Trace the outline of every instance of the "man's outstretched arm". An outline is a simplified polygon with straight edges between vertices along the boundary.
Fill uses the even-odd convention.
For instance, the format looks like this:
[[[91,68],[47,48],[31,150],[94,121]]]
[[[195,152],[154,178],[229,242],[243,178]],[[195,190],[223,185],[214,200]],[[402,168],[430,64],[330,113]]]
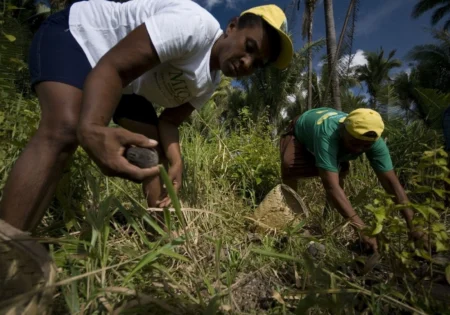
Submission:
[[[319,174],[323,184],[326,193],[333,205],[343,217],[351,221],[353,226],[359,229],[363,228],[365,225],[361,218],[357,214],[353,208],[344,191],[341,187],[339,183],[339,174],[334,172],[329,171],[319,168]]]
[[[382,186],[388,194],[392,195],[396,198],[394,201],[398,204],[405,204],[409,203],[409,200],[404,189],[400,183],[394,171],[391,170],[386,172],[376,172],[378,178]],[[414,212],[410,208],[406,208],[402,210],[402,215],[404,216],[408,229],[412,230],[413,226],[412,223]]]
[[[334,172],[329,171],[319,168],[319,174],[323,184],[325,190],[328,197],[331,201],[333,205],[344,218],[349,219],[353,227],[359,230],[363,229],[366,225],[364,223],[353,208],[344,191],[341,187],[339,183],[339,174]],[[369,245],[375,251],[377,251],[377,243],[375,239],[362,235],[363,241]]]
[[[397,204],[405,204],[409,203],[409,200],[404,189],[400,183],[397,176],[393,170],[385,172],[377,172],[377,175],[381,183],[381,184],[388,194],[393,195]],[[427,233],[414,228],[413,221],[414,213],[412,209],[408,208],[404,208],[402,211],[402,214],[405,219],[409,232],[410,238],[415,241],[419,247],[422,242],[426,249],[429,247]]]

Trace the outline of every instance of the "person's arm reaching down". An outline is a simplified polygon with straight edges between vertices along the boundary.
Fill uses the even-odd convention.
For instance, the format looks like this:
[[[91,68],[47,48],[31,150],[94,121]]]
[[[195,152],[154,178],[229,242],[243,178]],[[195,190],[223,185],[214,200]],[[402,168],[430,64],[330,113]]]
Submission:
[[[333,205],[337,210],[344,218],[349,219],[353,227],[359,230],[363,229],[365,225],[361,218],[357,214],[345,194],[344,190],[340,187],[339,182],[339,174],[334,172],[329,171],[319,168],[319,174],[323,184],[326,193]],[[368,245],[375,251],[377,251],[377,243],[375,239],[367,237],[363,233],[362,237],[363,241]]]
[[[179,131],[178,127],[188,118],[195,109],[191,104],[187,103],[177,107],[164,109],[159,118],[158,131],[159,131],[160,143],[167,158],[170,164],[168,173],[169,177],[172,182],[177,193],[181,187],[182,181],[182,172],[183,168],[179,140]],[[165,207],[170,205],[170,199],[167,195],[158,203],[160,207]]]
[[[400,183],[393,169],[386,172],[376,172],[378,178],[382,186],[387,193],[394,196],[394,201],[398,204],[408,204],[409,200],[404,189]],[[413,222],[414,213],[412,209],[408,208],[402,209],[402,214],[405,219],[410,235],[414,240],[418,240],[423,239],[424,241],[428,240],[426,234],[420,231],[415,231],[414,228]]]
[[[386,172],[376,172],[378,178],[382,186],[388,194],[393,195],[397,204],[406,204],[410,202],[407,196],[394,171],[391,170]],[[407,208],[401,210],[409,229],[413,228],[412,227],[412,221],[414,213],[411,209]]]
[[[134,145],[150,148],[157,146],[156,141],[151,140],[142,135],[136,134],[123,129],[106,128],[119,102],[122,93],[122,89],[145,72],[151,69],[160,63],[157,54],[146,29],[144,24],[134,30],[103,56],[87,77],[84,87],[80,121],[77,133],[79,143],[106,175],[117,176],[137,181],[143,181],[146,177],[158,174],[158,168],[141,169],[131,164],[123,157],[123,153],[127,146]]]

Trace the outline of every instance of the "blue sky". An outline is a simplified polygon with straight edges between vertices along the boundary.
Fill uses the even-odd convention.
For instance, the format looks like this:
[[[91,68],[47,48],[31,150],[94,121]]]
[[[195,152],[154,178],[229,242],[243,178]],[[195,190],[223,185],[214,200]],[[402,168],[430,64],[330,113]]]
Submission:
[[[418,19],[411,19],[412,9],[417,0],[361,0],[359,15],[356,27],[357,32],[354,40],[353,53],[359,51],[354,62],[363,62],[362,51],[368,50],[375,51],[382,46],[387,53],[393,49],[397,49],[396,57],[402,59],[411,48],[416,45],[431,42],[432,38],[426,29],[430,27],[430,14],[425,15]],[[276,0],[272,1],[262,0],[195,0],[210,11],[218,20],[224,29],[229,19],[247,8],[259,5],[272,3],[284,8],[292,1],[288,0]],[[337,37],[344,22],[349,0],[334,0],[334,11]],[[321,0],[315,12],[314,33],[314,39],[325,38],[325,26],[323,4]],[[301,21],[304,5],[303,0],[296,19],[294,39],[296,48],[301,47],[304,43],[300,37]],[[407,62],[404,62],[403,70],[408,68]]]

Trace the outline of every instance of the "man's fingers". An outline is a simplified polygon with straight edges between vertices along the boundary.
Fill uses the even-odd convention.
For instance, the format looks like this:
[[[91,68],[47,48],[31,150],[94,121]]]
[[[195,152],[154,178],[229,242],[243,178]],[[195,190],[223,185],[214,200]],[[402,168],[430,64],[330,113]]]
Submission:
[[[151,168],[147,168],[143,169],[133,165],[129,163],[128,162],[125,158],[123,158],[124,162],[121,166],[121,171],[119,175],[120,177],[124,178],[129,179],[136,182],[141,182],[145,180],[147,178],[152,177],[158,175],[160,170],[158,165]]]
[[[157,201],[157,203],[158,207],[162,208],[167,207],[171,204],[171,200],[169,196],[165,196],[161,201]]]
[[[131,132],[127,130],[121,130],[122,134],[121,136],[121,140],[122,144],[129,145],[134,145],[139,147],[148,148],[155,148],[158,144],[157,140],[150,139],[145,136],[141,134]]]

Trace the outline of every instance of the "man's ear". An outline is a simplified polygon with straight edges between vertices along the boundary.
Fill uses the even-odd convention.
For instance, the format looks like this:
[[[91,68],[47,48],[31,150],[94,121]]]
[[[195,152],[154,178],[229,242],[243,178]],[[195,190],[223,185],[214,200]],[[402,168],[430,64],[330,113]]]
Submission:
[[[229,22],[226,29],[225,36],[226,36],[236,30],[237,28],[239,18],[237,17],[233,17]]]

